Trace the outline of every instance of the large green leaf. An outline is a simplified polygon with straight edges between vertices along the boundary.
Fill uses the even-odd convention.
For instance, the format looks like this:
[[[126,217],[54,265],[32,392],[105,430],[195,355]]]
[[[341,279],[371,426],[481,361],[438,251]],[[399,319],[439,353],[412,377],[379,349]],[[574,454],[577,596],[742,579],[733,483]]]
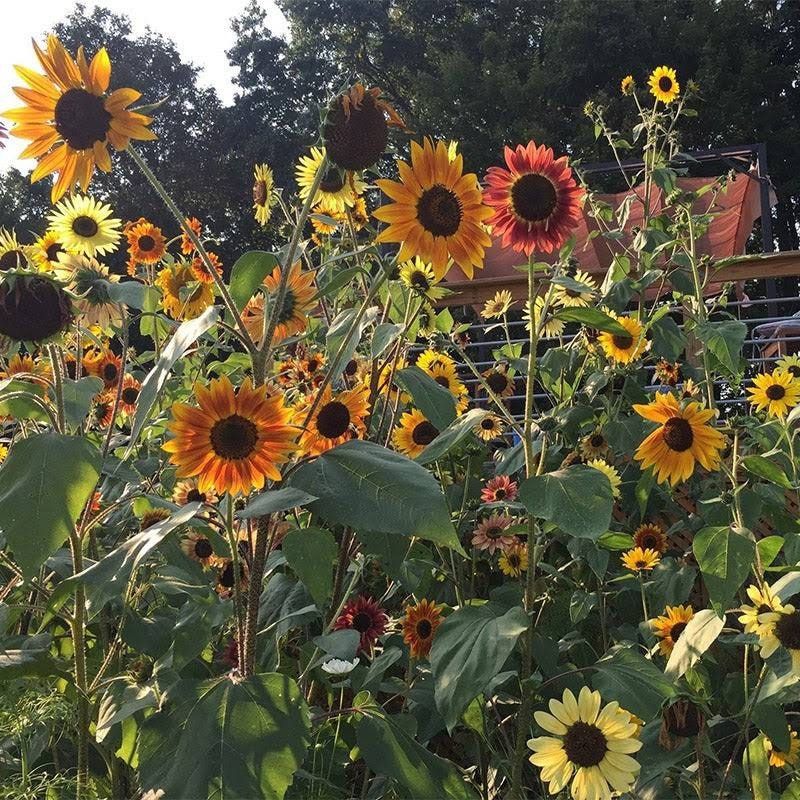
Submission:
[[[597,308],[587,307],[569,307],[558,310],[553,317],[566,321],[578,322],[590,328],[622,336],[629,336],[628,331],[615,319]]]
[[[50,633],[41,633],[33,636],[16,636],[0,641],[0,681],[12,680],[20,678],[34,678],[42,676],[65,675],[66,671],[59,663],[55,661],[51,652],[52,638]]]
[[[62,385],[62,392],[66,421],[71,425],[76,426],[80,425],[88,414],[93,397],[101,391],[104,385],[102,379],[95,376],[86,376],[77,381],[65,380]]]
[[[357,529],[419,537],[457,550],[461,549],[444,496],[438,483],[428,471],[414,461],[374,443],[355,440],[332,449],[315,460],[300,467],[290,478],[289,484],[320,498],[307,506],[309,510],[331,523],[347,525]]]
[[[86,439],[54,433],[42,433],[16,442],[0,469],[0,525],[17,562],[26,577],[34,576],[46,559],[67,540],[86,503],[90,498],[100,474],[101,458],[97,448]]]
[[[293,487],[283,487],[279,489],[261,492],[241,510],[236,512],[236,517],[245,519],[261,517],[273,513],[307,505],[310,502],[318,498],[314,495],[297,489]]]
[[[738,375],[741,370],[740,365],[741,361],[740,356],[743,344],[747,334],[747,328],[746,324],[737,320],[726,320],[721,322],[706,322],[698,324],[696,330],[696,336],[727,372],[732,375]]]
[[[271,273],[278,264],[278,260],[274,254],[263,251],[248,251],[239,257],[232,267],[230,279],[230,294],[237,308],[241,311],[261,284],[266,276]]]
[[[520,485],[519,497],[531,514],[554,523],[565,532],[574,536],[595,539],[609,530],[613,503],[611,486],[607,477],[599,470],[582,465],[574,465],[563,469],[529,478]]]
[[[790,748],[790,727],[783,709],[777,704],[769,702],[756,704],[752,712],[752,722],[771,740],[778,750],[788,752]]]
[[[748,471],[755,475],[784,488],[791,489],[792,483],[778,464],[771,460],[759,455],[750,455],[741,459],[741,463]]]
[[[323,608],[333,588],[333,565],[336,559],[338,550],[333,534],[326,530],[318,528],[306,528],[291,530],[282,542],[281,549],[289,565],[305,586],[318,607]]]
[[[412,366],[397,372],[396,379],[398,384],[410,394],[414,404],[423,414],[439,431],[443,431],[452,423],[456,416],[455,399],[450,391],[436,382],[433,378],[418,367]]]
[[[183,680],[170,689],[161,710],[144,721],[140,736],[140,775],[143,790],[163,790],[166,797],[223,800],[282,800],[305,756],[310,726],[307,706],[296,684],[289,676],[266,672],[247,679],[226,676],[208,681]]]
[[[675,681],[680,677],[697,662],[718,637],[724,626],[724,619],[720,617],[711,609],[703,609],[695,614],[687,624],[680,637],[675,644],[665,669],[665,675]]]
[[[749,742],[742,755],[742,769],[750,789],[751,800],[772,800],[773,795],[770,786],[769,776],[770,768],[763,735],[760,735]]]
[[[473,434],[474,429],[480,424],[483,419],[490,415],[490,411],[475,408],[470,410],[462,416],[457,418],[449,427],[441,432],[423,451],[415,460],[421,464],[428,464],[444,456],[466,438]]]
[[[377,710],[359,716],[356,728],[358,745],[366,765],[378,775],[385,775],[395,780],[400,786],[399,797],[405,800],[476,800],[476,794],[459,774],[453,764],[431,752],[416,741],[412,732],[415,721],[411,716],[387,717]]]
[[[431,668],[434,676],[436,706],[450,729],[454,727],[469,704],[502,669],[519,636],[528,627],[528,618],[521,607],[508,608],[496,602],[490,602],[483,605],[462,607],[446,618],[437,631],[430,654]]]
[[[28,419],[44,422],[48,422],[50,418],[46,412],[36,400],[44,397],[44,391],[42,387],[24,380],[6,379],[0,381],[0,417],[10,417],[17,420]]]
[[[733,531],[727,526],[704,528],[695,534],[692,547],[696,559],[702,573],[712,606],[719,614],[723,614],[728,604],[747,577],[754,561],[755,547],[753,541]]]

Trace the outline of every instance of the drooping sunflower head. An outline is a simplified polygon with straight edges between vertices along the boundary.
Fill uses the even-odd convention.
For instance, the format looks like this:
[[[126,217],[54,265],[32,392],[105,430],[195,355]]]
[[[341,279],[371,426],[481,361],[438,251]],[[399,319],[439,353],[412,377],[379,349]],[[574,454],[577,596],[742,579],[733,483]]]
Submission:
[[[419,296],[434,301],[440,299],[448,292],[444,287],[438,285],[439,281],[436,277],[432,267],[417,256],[413,259],[403,263],[400,267],[399,277],[401,282]]]
[[[194,532],[182,539],[181,546],[183,552],[191,559],[201,564],[205,569],[223,562],[216,554],[213,546],[210,540],[205,536],[197,532]]]
[[[181,262],[175,262],[164,267],[158,274],[155,280],[155,285],[162,291],[161,304],[168,315],[174,319],[186,320],[196,318],[214,302],[214,295],[211,285],[197,280],[189,264]]]
[[[7,274],[0,284],[0,334],[18,342],[45,342],[66,331],[73,321],[73,310],[71,301],[62,284],[42,275]]]
[[[11,270],[21,269],[25,267],[28,261],[26,251],[30,252],[30,248],[21,246],[14,230],[9,231],[4,227],[0,227],[0,272],[5,272]]]
[[[160,228],[154,225],[145,219],[141,218],[137,221],[126,225],[124,231],[128,244],[128,251],[131,258],[134,262],[144,264],[154,264],[162,259],[166,251],[166,241]]]
[[[54,213],[48,216],[51,231],[57,236],[60,243],[66,251],[92,256],[113,252],[117,248],[121,235],[121,220],[112,217],[113,210],[110,206],[97,201],[93,197],[86,195],[73,195],[58,202]]]
[[[646,339],[644,327],[636,318],[629,316],[619,316],[613,315],[621,326],[625,329],[626,333],[611,333],[603,330],[598,336],[598,341],[606,357],[620,364],[628,364],[643,355],[649,345]]]
[[[324,148],[311,147],[309,155],[300,156],[295,172],[299,190],[299,198],[304,201],[307,199],[319,170],[326,169],[320,183],[313,204],[318,207],[322,213],[345,213],[347,208],[355,205],[357,196],[362,195],[366,187],[362,180],[350,172],[346,172],[333,165],[328,164],[326,160],[326,152]]]
[[[601,472],[608,479],[611,489],[612,497],[617,498],[620,496],[620,492],[621,478],[618,471],[604,459],[597,458],[587,462],[587,465]]]
[[[666,606],[664,614],[654,619],[651,624],[654,633],[660,639],[659,646],[660,652],[667,657],[671,654],[675,644],[681,636],[687,625],[694,615],[691,605],[680,605],[678,606]]]
[[[252,189],[253,206],[255,218],[260,225],[265,226],[269,221],[275,201],[275,189],[273,173],[270,167],[265,164],[257,164],[254,169],[254,181]]]
[[[635,547],[622,555],[622,563],[624,567],[632,571],[639,572],[652,570],[660,561],[660,554],[654,550]]]
[[[674,362],[670,362],[664,359],[660,359],[656,364],[654,377],[662,384],[674,387],[682,381],[682,371],[680,363]]]
[[[783,418],[800,400],[800,379],[796,378],[789,370],[776,370],[771,373],[763,373],[756,376],[753,380],[753,386],[747,389],[750,396],[750,401],[758,411],[765,410],[770,417]]]
[[[667,105],[671,103],[679,96],[680,88],[676,75],[676,70],[667,66],[660,66],[655,69],[649,77],[648,82],[651,94],[659,101]]]
[[[405,130],[405,123],[389,102],[382,97],[382,90],[376,87],[367,89],[360,83],[356,83],[345,92],[334,98],[329,107],[323,129],[323,141],[331,162],[343,170],[359,172],[373,166],[384,153],[388,139],[388,127],[392,124]]]
[[[436,604],[426,599],[422,599],[418,604],[406,607],[402,625],[404,642],[410,646],[411,657],[416,659],[425,658],[429,655],[436,631],[441,623],[441,613],[444,606]]]
[[[622,94],[627,96],[632,95],[635,89],[635,81],[632,75],[626,75],[622,80],[620,84],[620,90]]]
[[[501,571],[506,575],[510,577],[520,577],[528,568],[528,551],[527,546],[521,543],[515,543],[504,550],[499,557],[498,564]]]
[[[324,389],[317,403],[317,393],[310,395],[297,405],[294,414],[294,422],[302,431],[299,441],[299,448],[304,455],[317,456],[338,445],[363,436],[366,430],[365,422],[369,408],[369,392],[366,386],[361,385],[334,394],[329,384]]]
[[[411,458],[417,458],[432,441],[439,435],[440,431],[417,409],[413,409],[403,414],[398,425],[392,435],[392,443],[396,450]]]
[[[505,316],[514,304],[512,293],[508,290],[498,290],[493,297],[486,301],[480,315],[484,320],[488,320]]]
[[[633,536],[635,546],[645,550],[649,549],[661,554],[666,552],[668,544],[667,536],[662,527],[655,523],[644,523],[635,530]]]

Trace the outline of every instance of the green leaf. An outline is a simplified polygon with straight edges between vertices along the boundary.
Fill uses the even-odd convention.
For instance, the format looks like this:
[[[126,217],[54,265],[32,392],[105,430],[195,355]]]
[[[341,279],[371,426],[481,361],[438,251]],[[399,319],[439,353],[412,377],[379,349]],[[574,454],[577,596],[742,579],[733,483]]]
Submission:
[[[218,798],[228,800],[251,800],[256,797],[266,800],[281,800],[303,761],[308,743],[310,724],[307,706],[296,684],[289,676],[266,672],[247,679],[226,676],[203,682],[184,680],[170,688],[161,710],[143,722],[140,737],[140,774],[143,791],[162,789],[167,797]]]
[[[760,540],[756,543],[762,567],[766,567],[770,566],[780,552],[783,546],[785,541],[784,537],[776,535],[771,535]]]
[[[772,742],[778,750],[788,752],[790,747],[790,740],[789,725],[782,708],[778,705],[770,703],[759,703],[752,710],[752,721]]]
[[[345,286],[352,284],[355,280],[356,276],[360,274],[367,276],[369,275],[360,267],[351,267],[342,270],[322,286],[316,298],[326,297],[335,293]]]
[[[446,618],[437,631],[430,654],[430,664],[434,676],[436,705],[449,729],[454,727],[469,704],[501,670],[512,651],[520,634],[528,628],[528,617],[520,606],[509,609],[495,601],[479,606],[463,606]]]
[[[600,692],[605,701],[617,700],[622,707],[647,721],[657,716],[664,702],[676,696],[676,689],[673,681],[665,677],[655,664],[632,649],[618,647],[595,664],[596,672],[592,679],[593,687]]]
[[[328,522],[350,526],[356,529],[419,537],[463,552],[453,525],[445,498],[437,481],[426,469],[406,457],[371,442],[355,440],[329,450],[312,462],[302,465],[291,477],[288,484],[320,497],[307,508]]]
[[[723,614],[728,604],[747,577],[753,563],[755,552],[755,545],[751,540],[733,531],[727,526],[704,528],[695,534],[692,547],[706,585],[712,606],[718,613]]]
[[[477,800],[477,796],[461,776],[453,764],[431,752],[420,744],[408,730],[416,721],[410,717],[386,716],[376,709],[360,716],[356,725],[358,747],[368,767],[379,775],[385,775],[393,779],[404,788],[399,797],[409,800],[420,800],[424,798],[436,798],[440,800]]]
[[[402,325],[395,323],[382,323],[376,326],[370,345],[370,350],[371,358],[375,359],[381,356],[392,343],[396,340],[403,328]]]
[[[318,608],[322,609],[330,596],[333,586],[333,565],[337,558],[338,548],[332,533],[317,527],[291,530],[281,543],[281,549],[289,565],[308,590]]]
[[[750,455],[741,459],[741,463],[749,472],[768,481],[784,488],[791,489],[792,485],[785,473],[775,462],[759,455]]]
[[[98,742],[103,742],[114,725],[119,724],[134,714],[146,708],[156,708],[158,704],[158,697],[153,687],[145,684],[140,684],[133,682],[117,682],[109,685],[102,697],[99,704],[95,736]]]
[[[257,518],[281,511],[304,506],[317,499],[316,495],[291,487],[284,487],[280,489],[265,491],[259,494],[242,509],[236,513],[236,517],[242,519]]]
[[[413,403],[434,426],[440,431],[444,431],[453,421],[456,415],[455,400],[451,392],[439,384],[419,367],[413,366],[396,372],[396,382],[411,395]]]
[[[196,340],[216,323],[219,315],[218,309],[213,306],[208,308],[197,318],[185,321],[180,325],[162,352],[157,362],[142,383],[133,420],[128,448],[128,453],[132,449],[150,415],[151,410],[173,366]]]
[[[588,307],[567,307],[559,310],[554,314],[555,318],[570,322],[577,322],[590,328],[622,336],[629,336],[627,330],[614,318],[596,308]]]
[[[326,334],[326,345],[328,353],[337,358],[340,369],[343,369],[352,357],[362,337],[365,328],[372,323],[377,315],[377,307],[372,306],[368,309],[361,319],[356,322],[358,315],[357,309],[353,308],[344,309],[333,321]]]
[[[0,469],[0,523],[10,548],[25,577],[33,577],[47,558],[67,540],[86,503],[90,499],[100,474],[101,459],[97,448],[86,439],[54,433],[43,433],[17,441]]]
[[[528,478],[519,486],[519,497],[531,514],[554,523],[567,534],[585,538],[596,539],[609,529],[613,504],[611,487],[607,477],[601,471],[582,465],[574,465],[544,475]]]
[[[800,800],[800,779],[795,779],[784,791],[780,796],[780,800]]]
[[[697,324],[696,335],[703,345],[732,376],[738,375],[741,371],[740,364],[740,356],[743,344],[747,334],[747,328],[746,324],[737,320],[728,320],[720,322],[708,322]]]
[[[432,463],[445,455],[466,438],[472,435],[474,428],[485,418],[490,415],[489,411],[482,409],[472,409],[457,419],[437,436],[423,451],[416,459],[417,463],[424,464]]]
[[[136,280],[126,280],[117,283],[111,282],[106,282],[106,287],[110,300],[115,303],[122,304],[141,311],[145,305],[145,300],[148,287]]]
[[[63,380],[62,387],[66,420],[71,426],[78,426],[83,422],[89,411],[93,397],[103,388],[103,381],[98,376],[86,376],[77,381]]]
[[[711,609],[705,609],[696,613],[688,623],[675,644],[664,673],[669,679],[676,680],[680,677],[697,662],[718,637],[724,626],[724,619],[720,617]]]
[[[240,256],[232,267],[230,279],[230,293],[238,310],[242,310],[266,276],[270,274],[279,263],[277,258],[274,254],[263,251],[249,251]]]
[[[751,791],[752,800],[772,800],[772,794],[769,779],[769,763],[763,735],[759,735],[748,743],[747,747],[742,755],[742,768]]]
[[[62,671],[51,655],[51,635],[47,633],[41,633],[33,636],[15,636],[0,643],[0,681],[14,680],[20,678],[32,678],[41,676],[64,675]]]
[[[0,417],[10,417],[17,420],[28,419],[44,422],[48,422],[51,420],[34,398],[42,398],[44,394],[42,387],[22,380],[7,379],[0,381]],[[13,394],[19,395],[15,397],[8,397]]]

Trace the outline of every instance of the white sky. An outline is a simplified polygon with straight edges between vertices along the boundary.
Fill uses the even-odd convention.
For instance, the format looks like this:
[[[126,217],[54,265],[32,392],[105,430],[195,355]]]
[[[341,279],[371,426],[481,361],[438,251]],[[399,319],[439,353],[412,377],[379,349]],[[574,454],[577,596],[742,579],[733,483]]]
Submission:
[[[232,100],[234,89],[231,79],[233,73],[224,52],[234,44],[228,20],[240,13],[247,4],[247,0],[155,0],[101,0],[101,2],[84,2],[89,12],[96,4],[129,17],[136,35],[148,27],[174,41],[183,59],[203,68],[199,78],[202,84],[215,86],[224,103]],[[6,0],[7,4],[0,29],[0,111],[22,105],[10,88],[22,83],[13,69],[13,64],[20,64],[40,71],[31,44],[34,37],[41,42],[44,34],[55,24],[64,19],[74,6],[62,0]],[[0,150],[0,171],[12,164],[25,173],[32,168],[33,161],[18,161],[17,156],[28,142],[10,136],[5,150]],[[284,36],[287,31],[287,22],[273,0],[259,0],[260,5],[266,9],[273,32]]]

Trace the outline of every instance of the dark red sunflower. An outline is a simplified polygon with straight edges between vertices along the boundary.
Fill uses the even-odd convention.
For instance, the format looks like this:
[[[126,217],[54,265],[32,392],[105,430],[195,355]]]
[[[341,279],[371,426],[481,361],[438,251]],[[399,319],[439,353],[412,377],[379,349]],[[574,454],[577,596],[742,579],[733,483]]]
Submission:
[[[334,630],[350,629],[355,630],[360,634],[360,641],[359,648],[360,652],[368,653],[386,628],[388,618],[385,612],[373,598],[361,594],[357,599],[348,601],[334,624]]]

